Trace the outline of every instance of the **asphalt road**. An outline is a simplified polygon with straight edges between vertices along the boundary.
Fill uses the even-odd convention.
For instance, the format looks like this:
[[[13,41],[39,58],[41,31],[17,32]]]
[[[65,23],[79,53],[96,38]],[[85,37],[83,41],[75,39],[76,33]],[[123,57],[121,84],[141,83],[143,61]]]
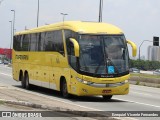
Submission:
[[[78,106],[89,108],[93,111],[99,110],[100,111],[160,111],[160,88],[154,88],[142,86],[130,85],[130,91],[128,95],[118,96],[113,96],[112,100],[110,101],[104,101],[101,96],[95,97],[73,97],[70,99],[63,99],[57,92],[53,91],[53,94],[52,94],[46,91],[49,91],[42,88],[37,90],[35,90],[29,91],[37,94],[47,97],[50,99],[55,99],[70,104],[74,104]],[[0,82],[5,84],[14,86],[20,88],[20,82],[17,82],[12,79],[12,69],[7,67],[3,65],[0,65]],[[135,119],[148,120],[153,119],[157,120],[157,118],[147,118],[139,117]]]

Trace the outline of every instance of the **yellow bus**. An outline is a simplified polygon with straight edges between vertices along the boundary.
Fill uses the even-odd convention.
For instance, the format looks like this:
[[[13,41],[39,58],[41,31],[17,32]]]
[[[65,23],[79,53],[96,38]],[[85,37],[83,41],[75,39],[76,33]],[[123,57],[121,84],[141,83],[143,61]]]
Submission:
[[[129,82],[128,80],[130,76],[129,71],[129,56],[127,44],[128,42],[132,47],[132,52],[133,56],[136,56],[136,45],[132,42],[130,40],[126,40],[123,32],[117,27],[113,25],[105,23],[88,22],[74,21],[67,21],[61,23],[46,25],[41,27],[28,30],[16,33],[14,37],[13,46],[13,56],[12,60],[13,66],[13,79],[17,81],[21,81],[22,87],[28,89],[33,85],[39,86],[59,91],[62,93],[63,97],[67,98],[71,95],[84,96],[101,95],[105,99],[111,99],[113,95],[121,95],[128,94],[129,90]]]

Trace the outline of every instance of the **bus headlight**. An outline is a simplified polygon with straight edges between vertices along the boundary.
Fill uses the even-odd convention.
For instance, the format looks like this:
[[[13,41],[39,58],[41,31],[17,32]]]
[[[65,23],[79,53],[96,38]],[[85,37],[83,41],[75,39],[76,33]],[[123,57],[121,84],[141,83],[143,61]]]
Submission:
[[[129,82],[130,81],[126,80],[122,82],[119,83],[125,84]]]
[[[130,81],[126,80],[125,79],[125,83],[128,83]]]
[[[79,82],[83,82],[83,80],[77,77],[76,78]]]
[[[76,76],[77,81],[81,82],[81,83],[89,85],[93,83],[94,82],[86,81],[84,80],[77,77]]]

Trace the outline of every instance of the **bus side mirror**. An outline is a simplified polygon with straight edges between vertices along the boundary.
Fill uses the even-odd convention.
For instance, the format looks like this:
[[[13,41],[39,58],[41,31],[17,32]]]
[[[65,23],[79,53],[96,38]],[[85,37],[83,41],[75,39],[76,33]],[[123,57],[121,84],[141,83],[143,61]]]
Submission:
[[[129,40],[127,40],[127,43],[131,45],[132,49],[132,55],[134,58],[137,54],[137,47],[135,43]]]
[[[76,53],[74,53],[76,57],[77,57],[81,56],[79,54],[79,45],[77,41],[73,38],[70,38],[70,42],[72,42],[74,47],[74,52]]]

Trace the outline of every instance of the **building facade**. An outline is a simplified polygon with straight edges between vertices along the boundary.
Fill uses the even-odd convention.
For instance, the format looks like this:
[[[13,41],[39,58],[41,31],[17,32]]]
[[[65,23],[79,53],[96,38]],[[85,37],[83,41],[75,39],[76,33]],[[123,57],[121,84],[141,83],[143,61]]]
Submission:
[[[148,49],[148,60],[151,61],[160,61],[160,47],[158,46],[149,46]]]
[[[12,56],[12,50],[7,48],[0,48],[0,58],[1,60],[5,58],[6,59],[11,60]]]

